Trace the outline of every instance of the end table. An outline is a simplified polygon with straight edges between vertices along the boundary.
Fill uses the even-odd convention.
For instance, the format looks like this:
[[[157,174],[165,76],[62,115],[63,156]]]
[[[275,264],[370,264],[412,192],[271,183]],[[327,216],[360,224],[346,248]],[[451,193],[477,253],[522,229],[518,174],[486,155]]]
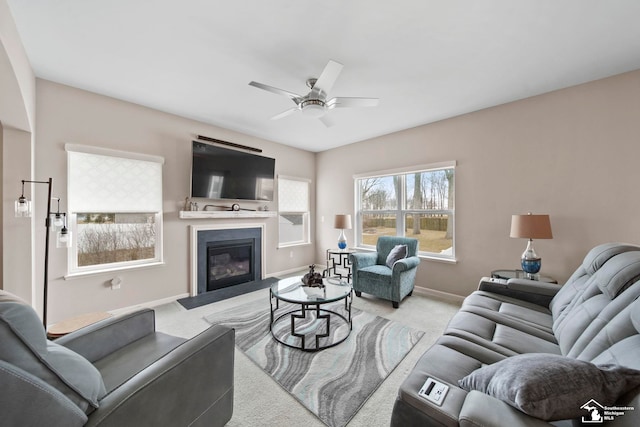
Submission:
[[[323,276],[328,278],[337,277],[342,280],[344,277],[349,282],[352,280],[352,265],[348,255],[355,253],[356,251],[352,249],[346,249],[342,250],[338,249],[328,249],[326,252],[326,257],[327,267],[324,272]]]
[[[521,278],[528,279],[527,274],[523,270],[515,269],[501,269],[497,270],[493,270],[491,273],[492,278],[504,279]],[[536,274],[534,279],[531,280],[536,280],[541,282],[557,284],[558,282],[553,278],[547,276],[543,276]]]

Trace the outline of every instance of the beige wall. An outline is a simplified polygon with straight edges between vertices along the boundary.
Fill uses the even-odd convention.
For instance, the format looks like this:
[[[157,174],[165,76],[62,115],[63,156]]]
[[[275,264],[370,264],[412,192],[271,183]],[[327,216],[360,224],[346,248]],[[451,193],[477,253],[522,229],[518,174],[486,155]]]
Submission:
[[[318,260],[326,248],[335,246],[337,233],[332,224],[333,215],[344,211],[354,213],[353,174],[451,160],[457,161],[456,178],[456,265],[424,260],[419,267],[417,286],[464,296],[476,288],[479,278],[498,268],[516,268],[527,241],[509,238],[510,217],[514,213],[550,213],[554,239],[536,241],[535,245],[543,260],[542,273],[564,281],[591,247],[602,242],[617,241],[640,243],[640,200],[638,189],[640,178],[640,70],[618,76],[488,109],[320,153],[317,158],[317,216],[326,220],[317,224],[317,240]],[[347,238],[354,243],[352,230]]]
[[[49,323],[81,312],[114,309],[189,293],[189,224],[202,225],[212,220],[180,220],[177,215],[190,191],[191,140],[198,134],[262,149],[263,155],[276,158],[276,173],[315,180],[315,155],[311,153],[157,111],[147,108],[43,80],[37,80],[37,135],[35,155],[35,168],[40,178],[54,177],[54,194],[62,198],[61,208],[66,209],[66,160],[65,143],[74,143],[162,156],[165,160],[163,172],[164,226],[164,250],[165,266],[124,272],[115,272],[65,280],[66,268],[66,250],[52,249],[50,269]],[[251,223],[264,222],[266,226],[266,273],[271,274],[305,266],[314,261],[315,249],[312,245],[277,250],[277,218],[239,220]],[[120,290],[111,290],[109,283],[117,275],[124,281]],[[36,246],[43,240],[42,229],[36,240]],[[247,202],[240,205],[251,208],[259,205]],[[277,210],[276,203],[272,202],[269,209]],[[217,224],[233,220],[215,220]],[[44,212],[36,212],[37,217],[44,216]],[[37,277],[41,277],[41,269],[36,272]]]
[[[189,143],[195,133],[262,148],[265,155],[277,158],[277,173],[314,179],[317,184],[312,219],[316,223],[314,245],[277,251],[277,220],[267,219],[267,273],[281,272],[323,260],[326,248],[334,247],[337,234],[332,225],[334,213],[354,212],[353,174],[456,159],[456,246],[458,262],[454,264],[425,260],[420,267],[417,286],[464,296],[475,288],[479,278],[496,268],[515,268],[526,242],[508,238],[510,214],[530,212],[550,214],[555,239],[535,242],[543,261],[543,272],[564,281],[591,247],[605,241],[639,242],[640,222],[636,220],[640,205],[636,190],[640,177],[637,161],[640,151],[640,71],[633,72],[327,151],[318,155],[45,81],[35,81],[4,0],[0,0],[0,121],[2,125],[3,173],[3,286],[26,299],[34,299],[40,305],[44,227],[40,227],[45,188],[35,188],[36,215],[32,221],[18,222],[10,215],[21,179],[54,177],[54,194],[66,198],[66,158],[63,145],[69,142],[164,156],[165,267],[153,268],[66,280],[66,252],[52,249],[49,322],[82,312],[111,309],[188,293],[188,225],[204,222],[179,220],[177,214],[189,190]],[[114,292],[106,285],[116,275],[123,277],[123,288]],[[38,138],[32,150],[35,116]]]
[[[2,270],[0,287],[14,293],[38,307],[37,294],[34,290],[33,268],[37,260],[32,250],[34,220],[13,218],[13,202],[20,194],[20,179],[31,180],[33,131],[35,127],[35,78],[11,15],[7,2],[0,0],[0,147],[2,162],[2,214]],[[26,194],[30,195],[30,188],[25,188]]]

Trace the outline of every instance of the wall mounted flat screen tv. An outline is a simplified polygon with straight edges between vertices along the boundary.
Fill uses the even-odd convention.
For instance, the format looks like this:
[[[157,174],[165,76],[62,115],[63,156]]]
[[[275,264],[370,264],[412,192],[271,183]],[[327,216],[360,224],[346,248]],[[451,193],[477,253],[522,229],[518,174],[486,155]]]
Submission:
[[[221,147],[193,140],[192,151],[191,190],[191,197],[214,199],[226,199],[264,201],[272,201],[274,193],[274,179],[275,159],[245,152]]]

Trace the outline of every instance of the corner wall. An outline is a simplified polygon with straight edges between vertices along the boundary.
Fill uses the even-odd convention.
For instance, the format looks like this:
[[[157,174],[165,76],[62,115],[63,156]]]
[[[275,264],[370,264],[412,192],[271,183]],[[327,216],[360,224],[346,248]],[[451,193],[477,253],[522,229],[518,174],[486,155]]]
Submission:
[[[345,212],[354,213],[353,174],[452,160],[457,160],[456,179],[456,265],[424,259],[419,268],[416,286],[463,296],[476,289],[479,279],[495,269],[519,267],[519,256],[526,247],[526,240],[509,238],[511,214],[531,212],[550,214],[554,239],[535,241],[535,246],[543,261],[542,272],[564,282],[577,267],[588,250],[600,243],[614,241],[640,243],[640,198],[638,194],[640,146],[640,70],[504,105],[319,153],[317,157],[317,218],[325,217],[325,222],[318,221],[316,250],[319,260],[326,249],[335,246],[337,231],[332,228],[333,214]],[[349,242],[355,242],[352,229],[348,236]]]

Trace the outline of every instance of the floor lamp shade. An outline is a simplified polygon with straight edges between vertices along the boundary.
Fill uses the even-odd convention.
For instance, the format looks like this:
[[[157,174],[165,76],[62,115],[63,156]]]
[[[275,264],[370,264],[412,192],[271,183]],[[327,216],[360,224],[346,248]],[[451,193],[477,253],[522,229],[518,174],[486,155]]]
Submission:
[[[521,265],[523,270],[531,278],[540,271],[541,265],[541,257],[538,256],[533,247],[533,239],[549,239],[553,238],[550,222],[549,215],[534,215],[530,213],[526,215],[512,215],[510,238],[528,238],[527,246],[521,257]]]
[[[352,228],[351,215],[347,214],[336,214],[334,222],[334,228],[341,230],[338,240],[338,247],[342,250],[347,248],[347,240],[343,230]]]

